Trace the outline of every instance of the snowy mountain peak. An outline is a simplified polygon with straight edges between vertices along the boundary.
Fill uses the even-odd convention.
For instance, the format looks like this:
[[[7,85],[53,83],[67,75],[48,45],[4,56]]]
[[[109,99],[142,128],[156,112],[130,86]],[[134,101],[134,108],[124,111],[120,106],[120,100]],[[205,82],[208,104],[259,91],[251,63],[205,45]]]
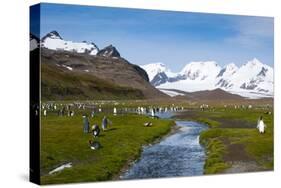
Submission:
[[[255,57],[254,59],[249,61],[245,64],[241,66],[237,72],[236,76],[232,79],[235,79],[235,81],[240,83],[241,82],[245,82],[249,81],[249,77],[250,78],[256,77],[259,73],[264,74],[266,74],[267,70],[268,70],[270,77],[272,77],[272,81],[273,79],[273,69],[269,66],[265,64],[264,64],[257,59]]]
[[[112,57],[119,58],[120,56],[120,54],[117,50],[113,45],[110,45],[106,47],[98,52],[97,55],[107,57]]]
[[[180,73],[182,75],[189,79],[194,80],[205,80],[206,78],[210,78],[216,76],[219,72],[221,69],[221,67],[214,61],[208,61],[204,62],[192,62],[188,64],[184,67]]]
[[[146,70],[147,73],[149,77],[149,79],[151,82],[156,75],[161,73],[161,74],[161,75],[158,76],[163,77],[164,77],[164,75],[172,77],[170,76],[175,76],[175,74],[171,72],[171,70],[166,67],[165,64],[164,64],[160,62],[155,62],[157,63],[152,63],[141,66],[144,70]],[[162,72],[163,73],[164,73],[163,75]]]
[[[165,64],[164,64],[160,62],[155,62],[157,63],[152,63],[141,66],[144,68],[147,68],[151,70],[155,70],[164,71],[166,70],[166,68]]]
[[[152,63],[148,65],[161,67],[166,67],[165,64],[164,64],[161,62],[155,62],[157,63]]]
[[[264,66],[264,64],[260,62],[257,58],[253,58],[253,59],[249,61],[245,64],[242,66],[246,66],[250,68],[253,67],[260,67]]]
[[[227,65],[226,64],[225,69],[228,71],[235,71],[239,68],[233,63],[231,63]]]
[[[59,33],[56,31],[52,31],[50,32],[43,37],[42,39],[43,43],[47,38],[55,39],[59,39],[63,40]]]
[[[221,70],[217,76],[218,79],[218,77],[222,77],[226,78],[234,74],[238,69],[238,67],[233,63],[231,63],[227,65],[222,69]]]
[[[191,62],[185,65],[186,66],[182,69],[181,73],[184,74],[191,70],[191,69],[193,70],[197,70],[203,68],[211,68],[218,67],[218,64],[216,62],[212,61],[207,61],[205,62]]]
[[[41,41],[42,41],[41,46],[42,47],[53,50],[57,50],[74,52],[79,53],[85,53],[91,55],[95,55],[97,54],[99,50],[97,46],[94,43],[90,42],[82,41],[84,42],[76,42],[63,40],[59,33],[56,31],[52,31],[43,37]]]

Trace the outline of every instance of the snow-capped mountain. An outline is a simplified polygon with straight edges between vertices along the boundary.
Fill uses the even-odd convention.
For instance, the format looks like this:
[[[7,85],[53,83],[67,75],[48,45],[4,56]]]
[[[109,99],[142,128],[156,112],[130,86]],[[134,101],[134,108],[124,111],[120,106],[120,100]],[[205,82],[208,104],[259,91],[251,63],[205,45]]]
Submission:
[[[177,75],[178,76],[168,78],[168,81],[160,85],[155,86],[159,88],[170,89],[174,89],[191,92],[203,90],[210,90],[215,89],[216,76],[218,75],[221,69],[221,68],[217,63],[212,61],[207,61],[209,62],[192,62],[186,65]]]
[[[150,81],[159,73],[163,72],[167,72],[168,70],[164,64],[162,63],[152,63],[148,64],[141,66],[144,70],[146,70],[147,73],[150,80]]]
[[[80,53],[86,53],[91,55],[95,55],[97,54],[99,50],[97,46],[94,43],[90,42],[82,41],[84,42],[76,42],[63,40],[63,39],[59,34],[57,31],[52,31],[42,38],[41,43],[41,47],[42,47],[54,50],[58,50],[75,52]]]
[[[235,74],[231,75],[227,80],[224,81],[228,82],[228,87],[227,87],[222,88],[233,92],[234,93],[245,93],[250,92],[253,94],[265,94],[271,96],[273,95],[273,69],[269,66],[260,62],[258,59],[254,58],[253,60],[249,61],[238,69]]]
[[[169,78],[172,78],[177,76],[177,74],[172,72],[171,70],[166,67],[163,63],[158,62],[156,63],[147,64],[140,67],[147,71],[147,73],[150,81],[152,85],[156,86],[160,85],[169,81]]]
[[[216,89],[220,88],[231,93],[238,94],[242,96],[251,98],[268,97],[273,97],[273,68],[265,64],[261,63],[258,59],[254,58],[253,60],[249,61],[240,67],[238,67],[233,63],[231,63],[222,68],[215,61],[199,62],[193,62],[189,63],[178,73],[169,74],[170,70],[162,63],[150,64],[142,66],[148,73],[151,84],[160,89],[175,89],[190,92]],[[156,78],[158,82],[154,82]]]
[[[258,60],[256,59],[251,60],[253,61],[249,61],[238,69],[237,66],[233,72],[229,74],[223,74],[220,76],[218,76],[219,80],[218,84],[219,83],[223,83],[225,84],[220,84],[221,87],[228,88],[232,88],[236,90],[242,89],[251,90],[258,89],[258,84],[262,83],[263,82],[267,82],[273,86],[273,69],[267,65],[266,65],[262,63]]]
[[[213,80],[218,74],[221,69],[221,68],[216,62],[212,61],[208,61],[206,62],[192,62],[188,64],[184,67],[180,73],[180,75],[184,76],[185,78],[186,79],[202,81],[205,80]]]

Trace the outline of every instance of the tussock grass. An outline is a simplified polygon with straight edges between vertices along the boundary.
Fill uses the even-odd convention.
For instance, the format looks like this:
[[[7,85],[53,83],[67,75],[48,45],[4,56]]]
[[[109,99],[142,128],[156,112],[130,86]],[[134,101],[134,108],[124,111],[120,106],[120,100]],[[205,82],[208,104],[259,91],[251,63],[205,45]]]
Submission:
[[[230,165],[223,161],[223,155],[227,152],[226,149],[226,147],[221,140],[215,137],[210,137],[210,132],[206,131],[205,131],[201,134],[200,139],[200,143],[204,145],[205,145],[207,151],[206,153],[207,157],[204,165],[204,173],[207,174],[212,174],[220,172],[228,168],[229,166]],[[214,135],[212,134],[211,134],[212,136]]]

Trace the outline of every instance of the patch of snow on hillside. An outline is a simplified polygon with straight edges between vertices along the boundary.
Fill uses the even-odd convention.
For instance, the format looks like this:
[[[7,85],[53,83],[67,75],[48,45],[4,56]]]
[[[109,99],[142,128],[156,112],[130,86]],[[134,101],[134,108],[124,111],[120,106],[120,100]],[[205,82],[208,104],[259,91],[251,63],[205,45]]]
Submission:
[[[71,71],[73,70],[73,68],[65,65],[61,65]]]
[[[160,91],[172,97],[179,96],[185,96],[183,95],[185,94],[181,93],[174,91],[166,90],[162,89],[159,89]]]

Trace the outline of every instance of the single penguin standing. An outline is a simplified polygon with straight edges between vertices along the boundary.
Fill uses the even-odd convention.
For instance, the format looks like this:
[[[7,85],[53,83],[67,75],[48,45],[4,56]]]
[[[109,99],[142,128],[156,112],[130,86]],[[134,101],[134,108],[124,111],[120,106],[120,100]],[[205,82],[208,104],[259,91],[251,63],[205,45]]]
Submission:
[[[263,121],[263,117],[261,115],[260,117],[257,124],[257,128],[261,134],[264,134],[265,132],[266,125]]]

